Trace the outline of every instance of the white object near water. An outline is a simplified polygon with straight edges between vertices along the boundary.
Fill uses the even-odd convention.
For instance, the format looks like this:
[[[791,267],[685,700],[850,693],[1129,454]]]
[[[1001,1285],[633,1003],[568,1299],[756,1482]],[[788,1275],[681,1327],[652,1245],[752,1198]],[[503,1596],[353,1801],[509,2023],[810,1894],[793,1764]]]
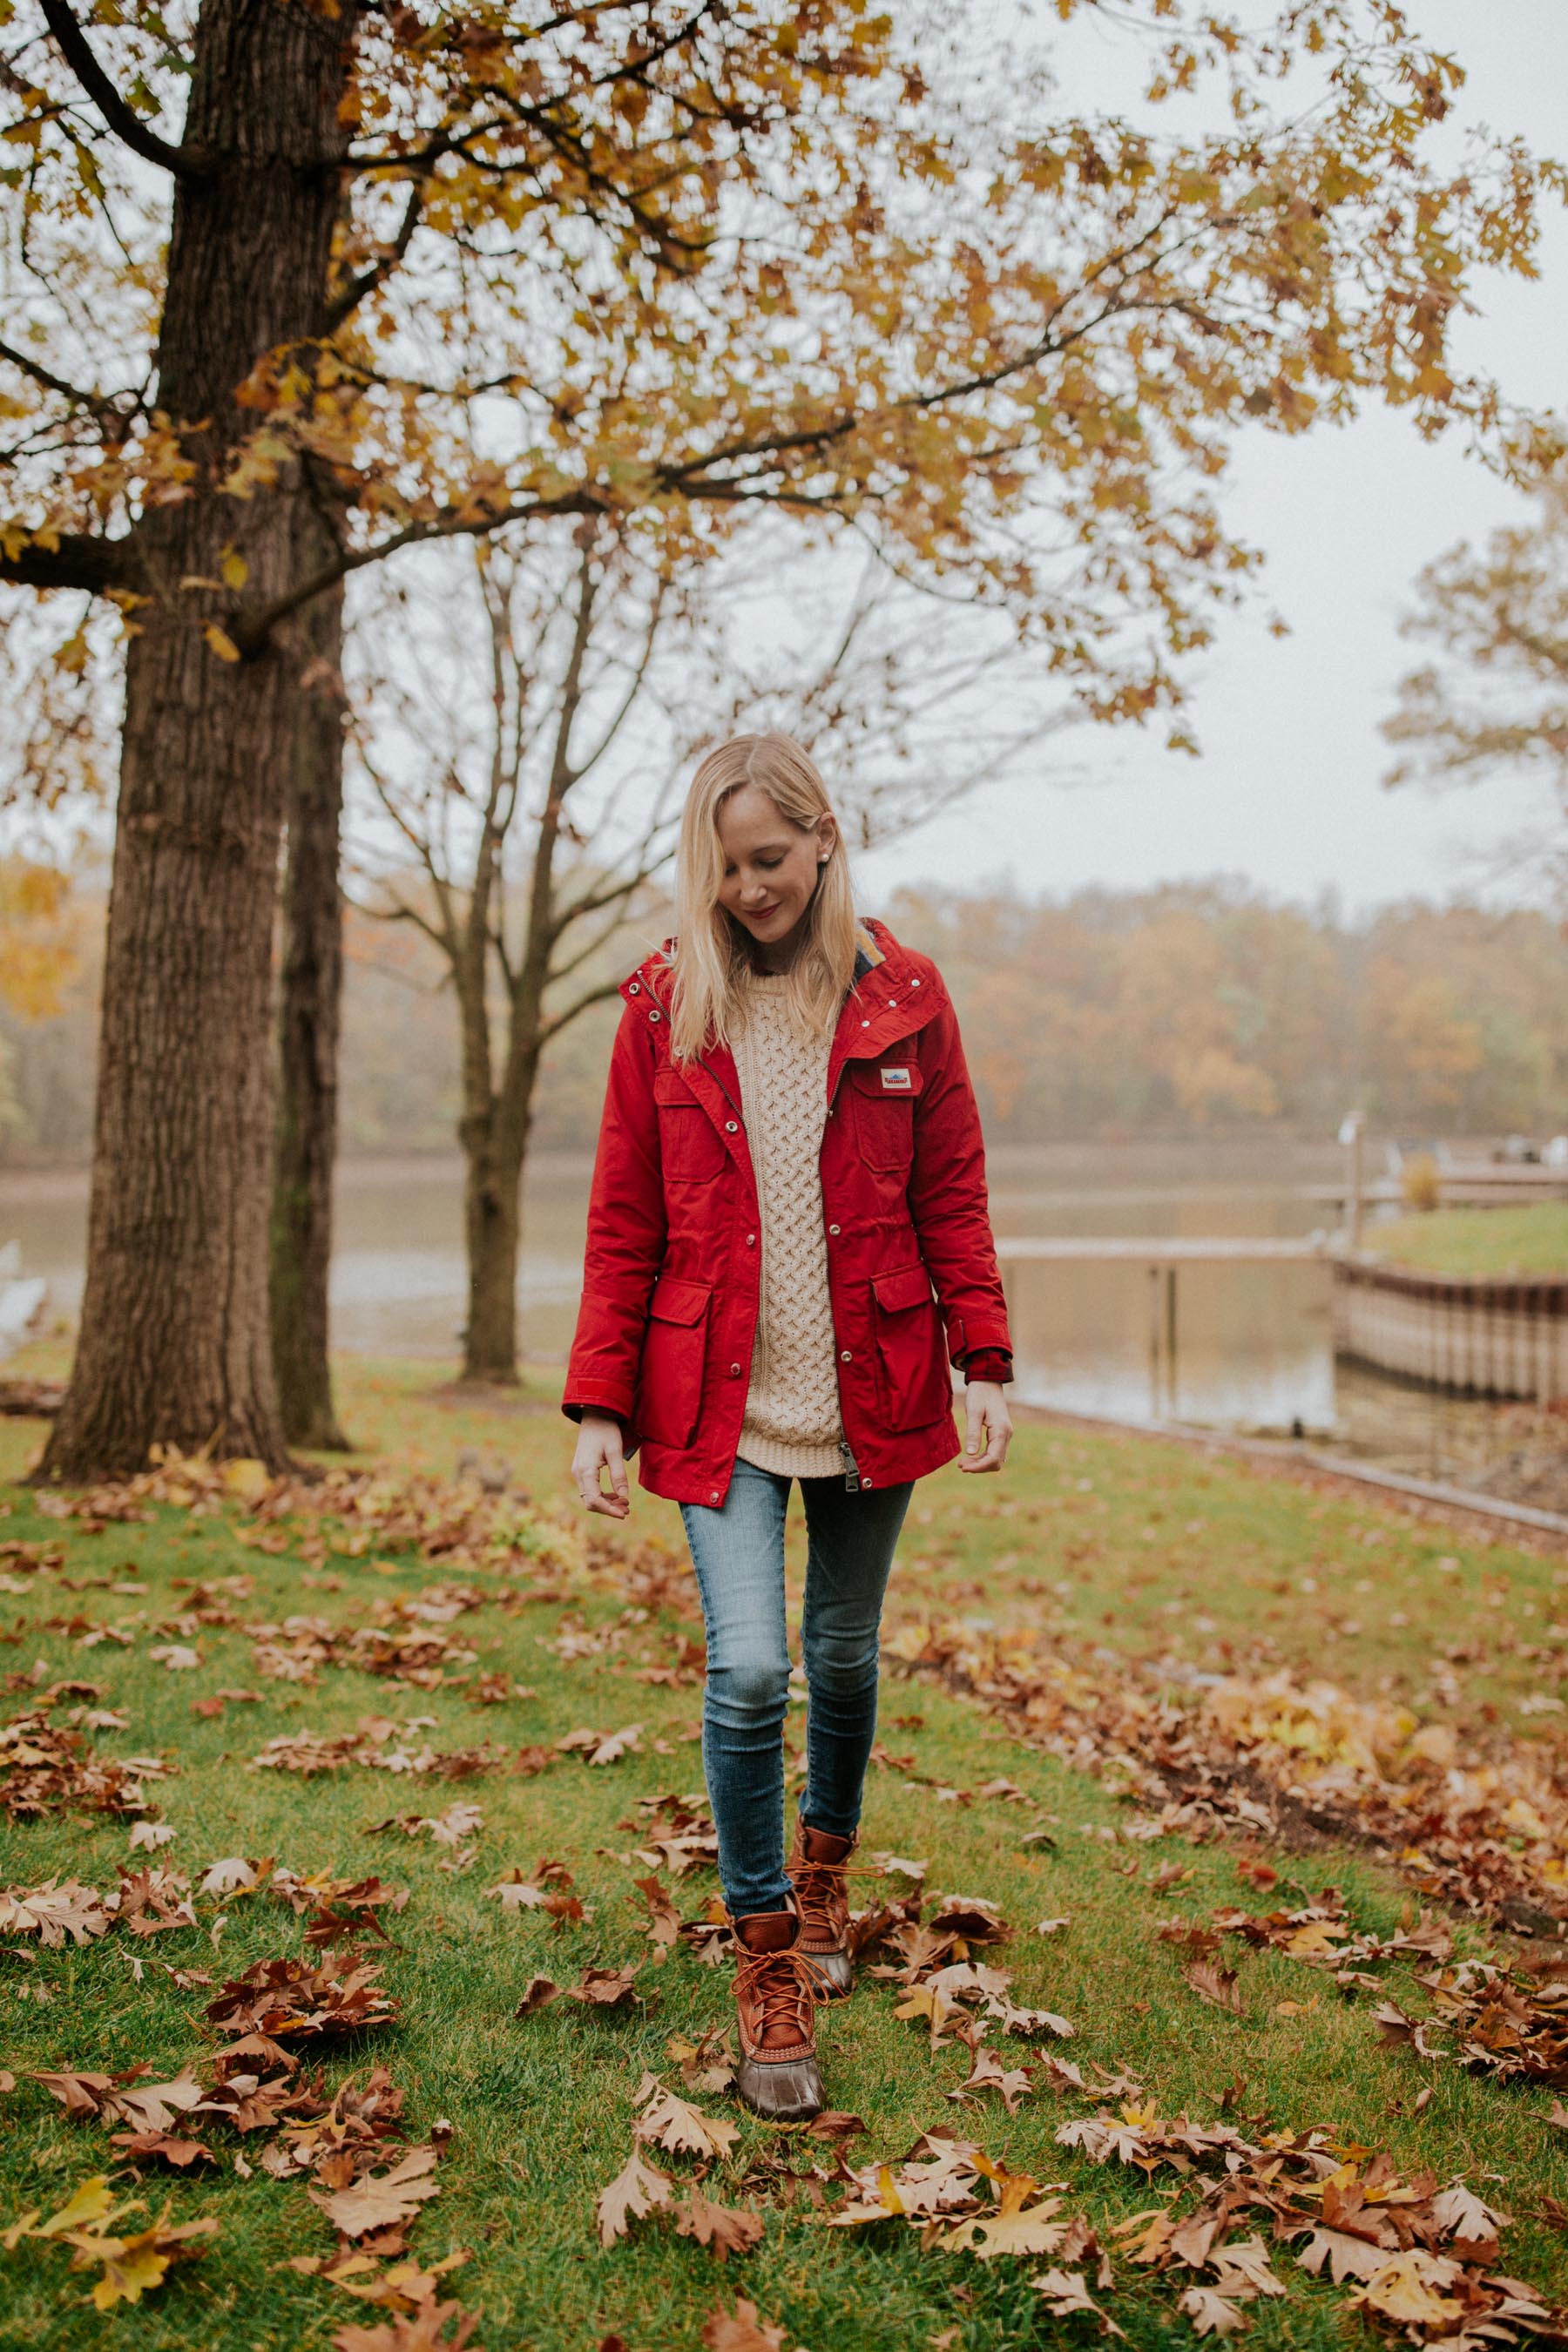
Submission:
[[[0,1248],[0,1361],[10,1356],[26,1340],[42,1311],[47,1295],[47,1284],[42,1277],[24,1277],[21,1272],[21,1257],[19,1243],[14,1239]]]

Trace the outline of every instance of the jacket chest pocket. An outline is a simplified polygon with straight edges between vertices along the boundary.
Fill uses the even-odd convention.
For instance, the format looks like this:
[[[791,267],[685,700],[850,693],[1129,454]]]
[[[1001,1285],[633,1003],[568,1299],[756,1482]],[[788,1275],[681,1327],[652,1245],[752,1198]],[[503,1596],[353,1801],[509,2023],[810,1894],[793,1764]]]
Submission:
[[[922,1086],[922,1073],[911,1052],[907,1057],[889,1055],[882,1061],[853,1062],[846,1067],[846,1090],[857,1153],[866,1166],[880,1171],[907,1173],[912,1163],[914,1106]]]
[[[639,1434],[652,1443],[682,1449],[691,1444],[700,1413],[711,1292],[702,1286],[665,1276],[655,1284],[643,1347],[634,1415]]]
[[[721,1171],[728,1155],[703,1107],[675,1072],[662,1069],[655,1074],[654,1093],[658,1114],[662,1173],[668,1185],[710,1184]]]

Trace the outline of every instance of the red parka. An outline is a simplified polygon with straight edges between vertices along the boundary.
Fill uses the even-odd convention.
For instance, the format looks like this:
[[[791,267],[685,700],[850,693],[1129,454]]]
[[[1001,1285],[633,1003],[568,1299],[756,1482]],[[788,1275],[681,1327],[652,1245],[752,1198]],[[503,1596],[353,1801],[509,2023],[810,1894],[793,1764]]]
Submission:
[[[981,1129],[952,1007],[935,965],[877,925],[862,925],[855,980],[835,1032],[827,1071],[828,1108],[819,1163],[847,1477],[868,1488],[920,1478],[958,1454],[948,1361],[1009,1348],[1008,1325],[988,1216]],[[628,1454],[640,1447],[642,1486],[676,1501],[720,1506],[727,1494],[741,1434],[759,1304],[761,1218],[735,1066],[728,1047],[713,1046],[693,1063],[672,1060],[668,959],[656,955],[622,986],[625,1010],[614,1046],[589,1209],[583,1293],[563,1405],[571,1418],[597,1408],[621,1420]]]

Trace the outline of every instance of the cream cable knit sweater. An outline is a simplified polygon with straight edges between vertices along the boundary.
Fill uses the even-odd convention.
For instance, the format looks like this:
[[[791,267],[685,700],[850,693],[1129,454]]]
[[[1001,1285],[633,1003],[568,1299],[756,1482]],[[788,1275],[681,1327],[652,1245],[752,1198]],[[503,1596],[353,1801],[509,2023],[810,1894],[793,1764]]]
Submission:
[[[760,1468],[795,1477],[835,1476],[842,1472],[841,1429],[818,1161],[826,1109],[826,1087],[831,1036],[806,1041],[790,1024],[784,977],[753,975],[747,985],[744,1024],[732,1043],[760,1204],[762,1255],[760,1310],[739,1454]]]

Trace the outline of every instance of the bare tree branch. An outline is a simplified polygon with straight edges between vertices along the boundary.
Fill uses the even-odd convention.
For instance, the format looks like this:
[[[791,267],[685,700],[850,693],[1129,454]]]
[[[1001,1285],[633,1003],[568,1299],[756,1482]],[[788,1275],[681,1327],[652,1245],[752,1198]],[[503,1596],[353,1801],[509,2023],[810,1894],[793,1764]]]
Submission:
[[[61,534],[53,548],[33,541],[10,556],[0,551],[0,580],[41,590],[78,590],[98,594],[134,585],[140,576],[130,539],[100,540],[84,535]]]
[[[211,160],[203,150],[166,141],[143,121],[120,92],[98,59],[66,0],[41,0],[42,13],[53,38],[83,90],[109,129],[127,147],[146,161],[181,178],[196,179],[207,176],[212,168]]]
[[[392,275],[406,255],[423,211],[425,190],[424,179],[416,179],[411,185],[405,212],[393,241],[371,266],[350,280],[328,306],[320,331],[323,337],[331,336],[349,318],[363,299]]]

